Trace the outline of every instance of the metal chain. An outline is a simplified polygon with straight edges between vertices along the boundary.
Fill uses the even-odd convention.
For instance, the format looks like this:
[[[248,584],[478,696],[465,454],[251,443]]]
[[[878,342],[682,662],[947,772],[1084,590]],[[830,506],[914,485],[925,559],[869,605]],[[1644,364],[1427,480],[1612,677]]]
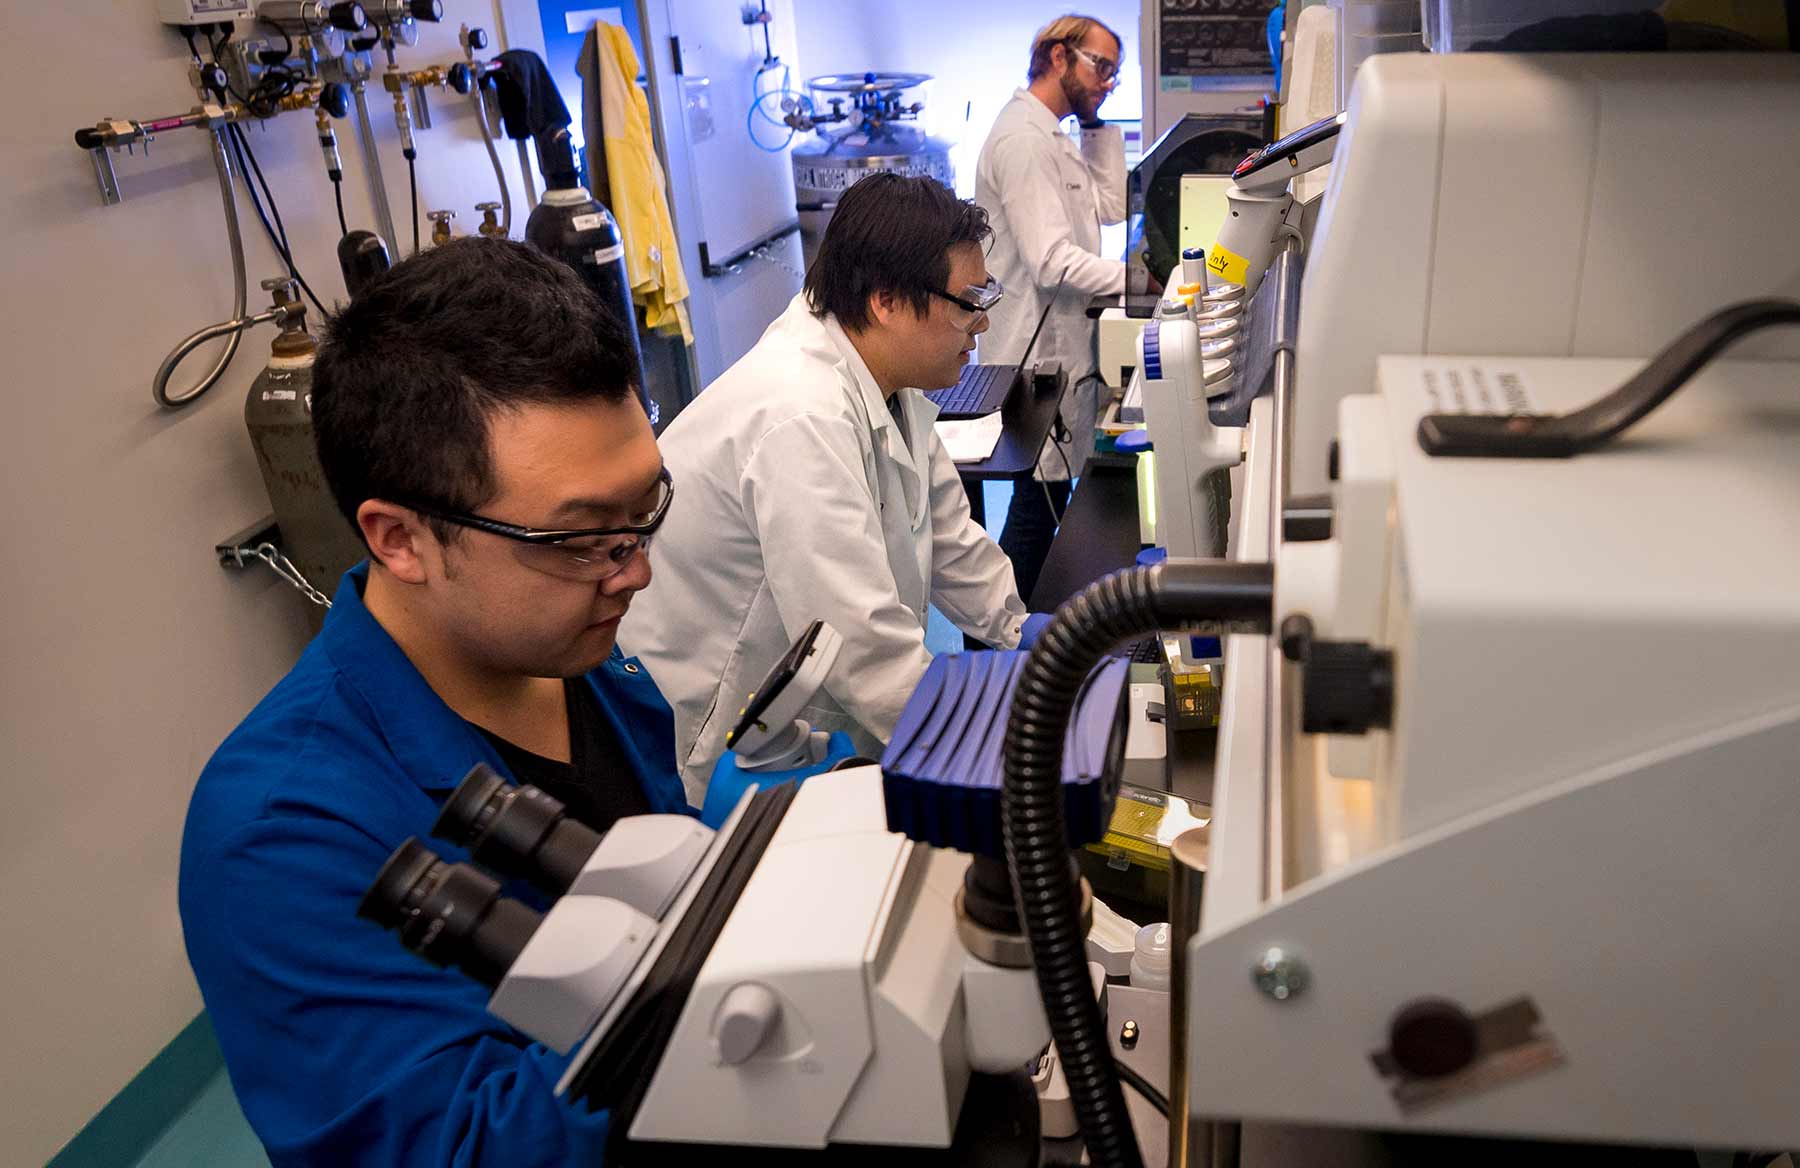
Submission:
[[[750,258],[760,259],[775,266],[803,284],[805,281],[805,273],[775,255],[774,251],[776,244],[770,243],[755,248],[748,253]]]
[[[254,549],[255,555],[277,575],[303,594],[313,603],[328,609],[332,607],[331,599],[312,585],[292,562],[273,543],[263,542]]]

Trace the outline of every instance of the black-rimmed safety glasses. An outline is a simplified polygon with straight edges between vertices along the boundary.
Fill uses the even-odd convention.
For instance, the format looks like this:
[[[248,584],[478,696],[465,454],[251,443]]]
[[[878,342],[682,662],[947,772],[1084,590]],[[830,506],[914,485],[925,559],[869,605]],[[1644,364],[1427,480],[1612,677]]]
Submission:
[[[611,577],[628,566],[636,554],[647,549],[665,519],[674,496],[671,473],[664,466],[650,494],[636,509],[631,523],[599,528],[541,529],[503,522],[486,516],[452,510],[417,501],[403,502],[409,509],[438,520],[505,538],[511,543],[516,557],[524,566],[565,578],[595,582]]]

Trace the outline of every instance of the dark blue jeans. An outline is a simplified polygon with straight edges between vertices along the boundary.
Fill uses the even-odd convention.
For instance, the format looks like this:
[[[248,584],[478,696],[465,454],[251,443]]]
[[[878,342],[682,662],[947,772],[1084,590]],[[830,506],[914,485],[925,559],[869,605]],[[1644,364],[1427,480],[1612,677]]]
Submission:
[[[1057,529],[1058,517],[1067,507],[1072,491],[1070,481],[1051,481],[1040,483],[1028,475],[1015,481],[1013,495],[998,544],[1012,561],[1020,596],[1032,611],[1031,597]],[[1055,504],[1055,513],[1051,509],[1051,502]]]

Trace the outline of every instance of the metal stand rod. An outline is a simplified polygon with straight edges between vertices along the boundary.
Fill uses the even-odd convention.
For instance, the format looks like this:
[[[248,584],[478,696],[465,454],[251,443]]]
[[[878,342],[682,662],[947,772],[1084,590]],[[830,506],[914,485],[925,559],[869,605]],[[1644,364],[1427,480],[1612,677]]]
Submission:
[[[1261,900],[1265,903],[1285,887],[1286,865],[1283,843],[1286,732],[1291,724],[1289,709],[1297,706],[1298,696],[1285,673],[1289,665],[1277,637],[1270,637],[1266,648],[1268,694],[1266,699],[1263,760],[1263,795],[1264,854],[1261,867]],[[1296,372],[1294,354],[1284,347],[1276,352],[1273,365],[1271,478],[1266,552],[1272,563],[1280,557],[1291,475],[1292,425]],[[1284,240],[1283,253],[1299,253],[1300,239],[1291,235]]]
[[[399,254],[397,237],[375,142],[375,136],[368,109],[365,81],[359,80],[352,84],[358,127],[358,137],[361,145],[365,171],[367,176],[379,231],[391,254]]]
[[[536,208],[538,197],[532,173],[531,154],[527,140],[519,139],[516,144],[525,196],[527,214]]]
[[[1170,940],[1169,1073],[1168,1077],[1169,1123],[1169,1168],[1185,1168],[1208,1161],[1210,1132],[1204,1129],[1196,1133],[1191,1119],[1188,1080],[1187,1006],[1188,1002],[1187,959],[1188,946],[1199,930],[1209,830],[1195,827],[1177,837],[1170,846],[1170,881],[1169,904]]]

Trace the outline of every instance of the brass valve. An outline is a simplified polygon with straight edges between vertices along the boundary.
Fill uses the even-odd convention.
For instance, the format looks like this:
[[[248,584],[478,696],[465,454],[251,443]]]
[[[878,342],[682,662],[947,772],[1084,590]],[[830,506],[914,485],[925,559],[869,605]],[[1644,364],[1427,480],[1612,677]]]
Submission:
[[[447,81],[447,66],[436,65],[412,71],[393,69],[385,71],[382,75],[382,84],[391,94],[398,95],[410,87],[429,86],[441,86]]]
[[[447,209],[427,211],[426,218],[432,222],[431,241],[433,246],[439,246],[449,241],[454,237],[449,223],[456,218],[456,211]]]
[[[300,111],[318,109],[322,117],[325,111],[320,107],[320,98],[324,87],[316,83],[308,87],[291,92],[278,99],[277,106],[281,111]]]
[[[505,232],[498,219],[497,213],[501,208],[501,203],[488,201],[476,204],[476,210],[482,213],[483,219],[477,230],[483,236],[495,238],[505,238]]]

